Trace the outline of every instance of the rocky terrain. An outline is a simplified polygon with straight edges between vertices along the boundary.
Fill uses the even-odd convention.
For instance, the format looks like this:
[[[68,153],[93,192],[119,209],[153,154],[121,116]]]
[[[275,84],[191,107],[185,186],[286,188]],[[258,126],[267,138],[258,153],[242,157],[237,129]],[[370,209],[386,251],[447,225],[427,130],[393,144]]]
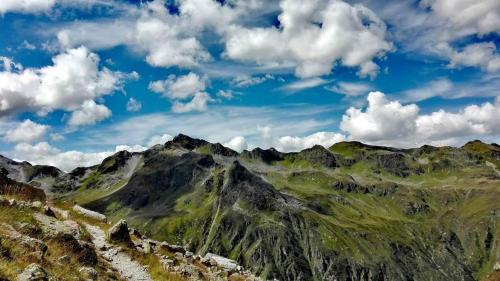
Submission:
[[[174,140],[139,153],[120,152],[106,159],[99,166],[78,168],[68,173],[51,167],[19,163],[1,157],[0,163],[5,179],[17,187],[3,190],[4,195],[22,194],[23,187],[35,186],[44,190],[52,204],[69,212],[69,220],[74,219],[85,235],[81,238],[73,237],[93,249],[98,261],[93,265],[98,274],[114,274],[112,278],[135,280],[170,280],[226,278],[252,279],[253,275],[241,269],[246,268],[261,279],[303,280],[499,280],[500,262],[500,145],[472,141],[460,148],[425,146],[413,149],[400,149],[367,145],[356,142],[341,142],[329,148],[318,146],[295,153],[282,153],[273,149],[256,149],[239,153],[220,145],[179,134]],[[43,203],[38,210],[28,207],[30,215],[43,230]],[[106,235],[110,226],[106,221],[117,224],[110,229],[117,235]],[[15,231],[21,232],[13,222],[7,222]],[[123,273],[120,264],[130,271]]]
[[[130,228],[123,219],[112,226],[105,216],[77,205],[71,208],[67,205],[59,207],[53,202],[45,200],[43,190],[8,179],[8,185],[5,180],[0,185],[0,200],[0,280],[38,281],[51,280],[128,280],[132,281],[167,280],[261,280],[244,269],[234,261],[212,254],[202,257],[188,251],[183,247],[149,239],[138,231]]]

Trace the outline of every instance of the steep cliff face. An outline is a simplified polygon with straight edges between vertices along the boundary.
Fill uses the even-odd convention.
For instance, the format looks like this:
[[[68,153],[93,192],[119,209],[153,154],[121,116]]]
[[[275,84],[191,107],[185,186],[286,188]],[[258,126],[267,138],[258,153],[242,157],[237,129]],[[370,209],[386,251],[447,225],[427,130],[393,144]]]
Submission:
[[[190,250],[200,254],[211,252],[234,259],[263,277],[284,280],[479,280],[489,274],[500,257],[500,183],[498,146],[472,142],[461,148],[426,146],[414,149],[399,149],[366,145],[354,142],[339,143],[328,149],[318,146],[296,153],[282,153],[272,149],[256,149],[239,154],[220,145],[180,135],[172,141],[138,154],[119,153],[95,167],[80,169],[57,177],[54,190],[62,201],[69,200],[81,203],[92,209],[105,213],[114,219],[126,218],[129,223],[152,237],[187,246]],[[72,189],[63,187],[71,177]]]

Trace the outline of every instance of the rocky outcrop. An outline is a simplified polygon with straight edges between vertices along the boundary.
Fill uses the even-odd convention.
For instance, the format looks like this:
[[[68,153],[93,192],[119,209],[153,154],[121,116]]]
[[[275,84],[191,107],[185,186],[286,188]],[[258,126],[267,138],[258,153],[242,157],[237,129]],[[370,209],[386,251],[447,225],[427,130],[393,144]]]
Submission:
[[[48,281],[49,277],[47,273],[44,268],[40,265],[35,263],[31,263],[19,276],[18,274],[18,281]]]
[[[69,235],[74,237],[80,240],[81,233],[79,225],[74,221],[69,220],[61,221],[53,217],[48,216],[40,213],[35,213],[33,216],[40,226],[45,236],[53,238],[57,237],[61,235]]]
[[[273,162],[280,161],[284,160],[283,153],[280,152],[273,148],[267,149],[265,150],[260,148],[256,148],[251,151],[244,150],[241,154],[242,157],[245,157],[250,159],[259,160],[267,164],[272,164]]]
[[[108,230],[108,232],[107,236],[110,241],[119,242],[123,243],[130,244],[132,243],[131,238],[129,233],[129,229],[126,221],[125,220],[121,220],[113,226]]]
[[[280,210],[282,209],[300,205],[299,201],[290,196],[281,193],[275,190],[273,186],[266,182],[261,178],[253,174],[236,160],[227,171],[227,182],[222,189],[220,195],[222,206],[231,206],[236,203],[236,201],[241,200],[247,203],[253,208],[257,210]]]
[[[34,200],[45,201],[46,196],[43,190],[39,189],[27,184],[15,181],[11,179],[4,173],[0,173],[0,195],[14,195],[21,198],[25,200]]]

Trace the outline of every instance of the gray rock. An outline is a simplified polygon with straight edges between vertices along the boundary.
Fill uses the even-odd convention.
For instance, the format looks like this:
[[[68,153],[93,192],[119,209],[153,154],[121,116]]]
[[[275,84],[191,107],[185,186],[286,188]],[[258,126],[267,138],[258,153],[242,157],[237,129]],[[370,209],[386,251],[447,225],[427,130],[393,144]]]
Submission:
[[[52,206],[50,206],[51,211],[53,212],[58,219],[65,220],[69,219],[70,215],[68,211],[67,210],[63,210],[59,208]]]
[[[211,260],[218,266],[223,268],[229,271],[238,271],[238,268],[239,266],[237,262],[233,260],[223,257],[211,253],[207,253],[205,256],[206,259]]]
[[[48,274],[39,264],[33,263],[26,267],[25,270],[19,275],[18,276],[18,281],[48,281]]]
[[[81,267],[79,270],[79,271],[83,276],[84,277],[90,280],[94,280],[93,281],[98,279],[98,272],[94,269],[90,267]]]
[[[185,251],[187,252],[183,255],[187,258],[189,258],[193,257],[194,253],[189,251]]]
[[[500,271],[500,262],[496,262],[493,268],[494,271]]]
[[[108,239],[111,241],[126,242],[124,243],[132,244],[127,223],[125,220],[121,220],[108,230]]]
[[[90,210],[84,208],[78,205],[75,205],[73,208],[74,211],[88,218],[97,220],[102,222],[106,222],[107,220],[106,216],[97,212]]]
[[[68,221],[60,221],[53,217],[48,216],[40,213],[35,213],[34,216],[35,219],[39,224],[43,232],[46,236],[54,238],[55,237],[62,234],[68,234],[73,236],[77,239],[80,239],[81,235],[80,228],[76,222],[67,220]]]
[[[39,201],[35,201],[31,203],[31,207],[34,208],[38,209],[42,208],[43,204],[43,203]]]
[[[44,208],[44,214],[50,217],[52,217],[56,218],[56,214],[54,212],[51,208],[52,207],[46,206]]]

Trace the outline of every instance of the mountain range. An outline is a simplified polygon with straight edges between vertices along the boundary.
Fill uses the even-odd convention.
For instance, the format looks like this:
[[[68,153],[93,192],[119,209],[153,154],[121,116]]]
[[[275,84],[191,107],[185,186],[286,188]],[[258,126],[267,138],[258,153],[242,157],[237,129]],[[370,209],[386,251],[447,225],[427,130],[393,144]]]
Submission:
[[[55,202],[77,204],[104,214],[112,221],[124,219],[134,228],[152,238],[182,245],[196,254],[213,253],[233,259],[264,279],[301,280],[499,280],[500,258],[500,145],[472,141],[459,148],[426,146],[412,149],[400,149],[353,142],[340,142],[328,148],[317,146],[294,153],[283,153],[273,149],[255,149],[239,153],[221,145],[181,134],[163,145],[156,145],[143,152],[120,151],[96,166],[77,168],[67,173],[54,167],[14,161],[0,156],[0,170],[4,181],[15,181],[19,192],[26,186],[35,186]]]

